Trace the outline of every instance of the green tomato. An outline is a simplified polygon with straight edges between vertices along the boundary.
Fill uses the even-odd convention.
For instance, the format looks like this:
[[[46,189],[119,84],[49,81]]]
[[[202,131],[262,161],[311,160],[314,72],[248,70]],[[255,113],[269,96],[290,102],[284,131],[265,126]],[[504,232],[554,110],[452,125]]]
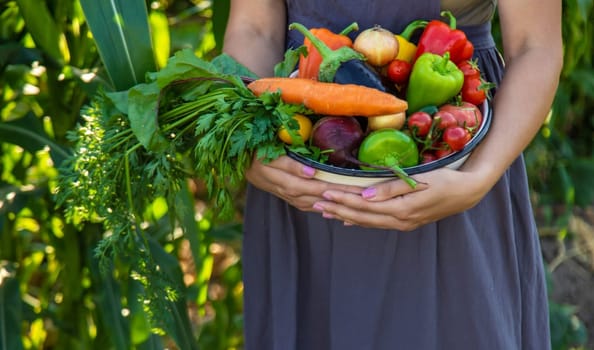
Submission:
[[[391,167],[395,166],[404,168],[413,166],[418,164],[419,160],[419,155],[418,148],[414,140],[407,134],[399,130],[388,128],[373,131],[365,137],[360,146],[358,153],[358,161],[377,166]],[[362,169],[369,170],[373,169],[369,167],[361,166]]]

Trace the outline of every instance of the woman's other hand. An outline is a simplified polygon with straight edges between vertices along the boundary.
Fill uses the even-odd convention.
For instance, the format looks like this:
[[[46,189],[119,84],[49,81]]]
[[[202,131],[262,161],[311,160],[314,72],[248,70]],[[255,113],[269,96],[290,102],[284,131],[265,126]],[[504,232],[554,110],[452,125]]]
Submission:
[[[322,194],[327,191],[337,191],[342,193],[361,194],[363,188],[354,186],[337,185],[314,179],[315,169],[302,164],[286,156],[282,156],[267,164],[255,159],[246,173],[246,177],[251,184],[260,189],[269,192],[278,197],[283,199],[291,205],[303,211],[313,211],[313,204],[323,199]]]
[[[414,189],[401,180],[388,181],[365,189],[360,194],[329,190],[323,193],[324,200],[314,203],[314,209],[320,212],[326,217],[342,221],[349,225],[409,231],[425,224],[431,223],[473,207],[486,194],[493,184],[489,177],[483,176],[480,173],[444,168],[413,176],[418,183]]]

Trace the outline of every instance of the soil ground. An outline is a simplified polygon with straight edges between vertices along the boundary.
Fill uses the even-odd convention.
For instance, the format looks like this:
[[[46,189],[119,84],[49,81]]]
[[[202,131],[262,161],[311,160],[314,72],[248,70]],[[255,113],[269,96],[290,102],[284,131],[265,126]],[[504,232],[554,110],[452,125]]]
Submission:
[[[569,231],[570,237],[562,241],[557,238],[557,230],[544,226],[540,227],[542,249],[544,257],[550,272],[552,287],[550,294],[550,300],[560,304],[571,305],[575,308],[577,317],[583,322],[588,334],[587,350],[594,350],[594,208],[576,210],[569,221]]]

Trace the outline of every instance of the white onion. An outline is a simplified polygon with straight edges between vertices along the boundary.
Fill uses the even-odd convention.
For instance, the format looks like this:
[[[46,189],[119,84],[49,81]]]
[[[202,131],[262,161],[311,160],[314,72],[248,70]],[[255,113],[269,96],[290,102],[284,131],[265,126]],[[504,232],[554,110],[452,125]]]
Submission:
[[[394,34],[390,31],[379,26],[374,26],[363,31],[356,37],[352,48],[361,53],[365,56],[368,63],[374,66],[379,67],[386,65],[397,56],[399,48],[398,42]]]

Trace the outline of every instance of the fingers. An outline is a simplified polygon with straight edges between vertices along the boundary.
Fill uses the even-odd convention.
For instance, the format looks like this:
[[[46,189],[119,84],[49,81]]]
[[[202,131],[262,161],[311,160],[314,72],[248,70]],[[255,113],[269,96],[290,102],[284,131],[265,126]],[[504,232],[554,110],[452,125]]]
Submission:
[[[306,178],[313,178],[315,174],[315,169],[313,168],[298,162],[286,156],[281,156],[274,160],[269,163],[262,163],[260,160],[254,159],[252,167],[260,167],[265,166],[276,169],[281,170],[284,172],[289,173],[295,176]]]
[[[370,202],[355,194],[328,191],[324,193],[327,200],[314,203],[313,209],[321,214],[324,218],[342,221],[347,226],[356,225],[366,227],[385,229],[394,229],[402,231],[410,231],[417,228],[422,225],[429,222],[425,217],[407,207],[405,197],[399,197],[383,202]]]
[[[270,172],[270,176],[275,176],[275,178],[270,180],[280,185],[286,186],[293,185],[291,178],[286,177],[290,175],[304,179],[315,179],[316,169],[303,164],[286,156],[282,156],[269,163],[265,164],[257,160],[254,160],[252,167],[247,173],[248,180],[253,181],[256,173],[259,177],[265,172]],[[330,183],[323,181],[309,182],[307,186],[313,186],[309,189],[318,193],[321,198],[321,193],[326,190],[335,190],[353,193],[362,193],[363,187]],[[275,172],[271,171],[274,169],[278,170]]]
[[[409,206],[405,205],[406,198],[402,196],[397,196],[381,202],[372,202],[361,197],[361,195],[336,191],[326,191],[322,194],[326,202],[323,204],[325,208],[333,211],[333,213],[338,213],[344,217],[349,217],[353,214],[353,219],[361,217],[365,215],[374,214],[381,216],[390,216],[399,219],[408,219],[412,214]],[[340,207],[348,208],[348,210],[344,210]]]
[[[384,228],[390,227],[389,223],[393,220],[389,217],[374,213],[366,213],[363,217],[359,211],[349,207],[336,205],[336,203],[330,202],[317,202],[314,206],[315,210],[320,212],[323,217],[327,219],[333,219],[341,221],[348,226],[356,225],[365,227]]]
[[[392,181],[388,181],[369,187],[362,191],[361,195],[365,199],[372,202],[378,202],[382,201],[409,193],[424,190],[428,188],[428,184],[417,181],[417,184],[415,188],[413,188],[405,182],[401,180],[394,180]]]
[[[330,190],[323,192],[324,200],[314,203],[314,209],[319,212],[325,217],[335,219],[350,224],[368,227],[396,229],[402,231],[408,231],[451,215],[459,213],[472,207],[482,198],[488,189],[482,189],[480,180],[473,174],[446,169],[418,175],[419,184],[414,190],[404,182],[399,180],[383,183],[364,189],[360,195]]]
[[[396,229],[402,231],[409,231],[418,227],[422,224],[416,220],[415,216],[405,216],[401,217],[396,215],[384,213],[385,210],[377,208],[369,208],[369,206],[376,206],[378,203],[372,203],[362,200],[364,204],[358,205],[342,196],[356,197],[356,195],[347,193],[340,196],[335,196],[335,201],[324,201],[316,202],[313,208],[325,218],[338,220],[343,222],[345,226],[350,226],[355,225],[383,229]],[[363,208],[368,208],[368,210],[362,209]]]
[[[269,163],[265,163],[255,160],[250,168],[246,172],[246,177],[248,181],[261,190],[268,192],[284,200],[294,207],[304,211],[312,211],[314,202],[323,200],[322,194],[326,191],[330,190],[360,194],[363,189],[361,187],[333,184],[321,181],[315,179],[315,169],[306,166],[288,157],[283,156]]]

